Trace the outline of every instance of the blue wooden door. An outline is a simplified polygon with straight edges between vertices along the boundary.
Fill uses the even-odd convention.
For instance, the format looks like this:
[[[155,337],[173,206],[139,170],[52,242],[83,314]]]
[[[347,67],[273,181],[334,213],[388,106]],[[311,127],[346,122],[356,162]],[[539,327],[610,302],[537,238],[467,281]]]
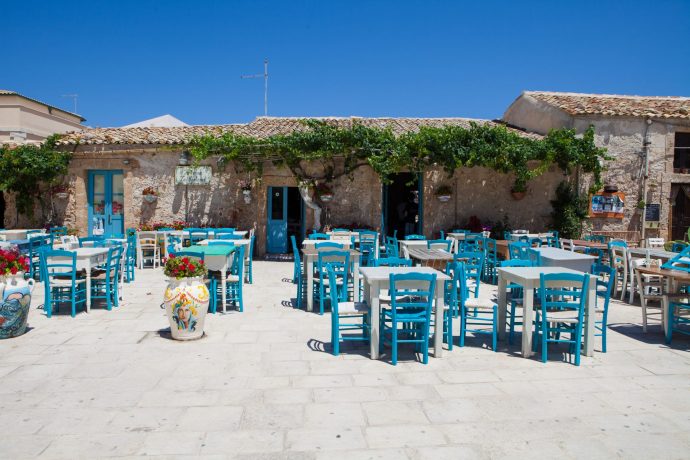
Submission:
[[[288,240],[287,229],[288,225],[287,214],[287,197],[288,199],[287,187],[268,187],[267,249],[268,253],[288,253]]]
[[[88,219],[89,235],[107,235],[124,233],[124,220],[123,216],[124,206],[124,194],[123,173],[119,170],[91,170],[88,176]]]

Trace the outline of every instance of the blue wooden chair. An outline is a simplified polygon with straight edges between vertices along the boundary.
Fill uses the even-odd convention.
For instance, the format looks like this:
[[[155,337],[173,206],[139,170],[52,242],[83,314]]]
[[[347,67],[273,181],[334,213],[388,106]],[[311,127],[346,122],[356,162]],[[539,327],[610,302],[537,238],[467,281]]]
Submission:
[[[209,228],[187,228],[186,230],[190,245],[194,245],[200,241],[205,240],[209,238]]]
[[[529,253],[530,247],[528,243],[520,242],[509,242],[508,245],[510,259],[517,259],[530,260]]]
[[[168,233],[167,238],[167,252],[168,254],[177,252],[182,250],[182,238]]]
[[[378,232],[365,230],[359,232],[359,250],[361,254],[360,259],[360,266],[366,267],[367,266],[373,266],[377,255],[376,253],[377,249]]]
[[[297,308],[301,307],[302,299],[302,286],[303,272],[299,248],[297,246],[295,234],[290,236],[294,259],[293,274],[293,283],[297,285],[296,303],[292,307]]]
[[[596,315],[601,314],[601,320],[597,319],[595,322],[595,329],[600,332],[594,335],[602,337],[602,352],[606,353],[607,349],[607,321],[609,304],[615,280],[615,274],[614,269],[606,265],[599,263],[592,264],[592,274],[597,276],[596,285]]]
[[[422,362],[427,365],[428,359],[429,335],[431,324],[431,316],[436,280],[436,274],[408,273],[402,274],[390,274],[389,280],[391,300],[390,308],[381,309],[380,328],[380,340],[379,345],[382,350],[385,345],[391,346],[391,361],[393,365],[397,365],[398,357],[398,344],[403,343],[414,343],[417,351],[422,353]]]
[[[52,315],[54,309],[57,313],[61,304],[69,304],[71,308],[71,316],[75,318],[78,305],[86,309],[86,279],[79,274],[76,267],[76,252],[70,251],[45,249],[42,253],[41,262],[42,277],[45,291],[44,310],[49,319]]]
[[[604,235],[588,235],[584,237],[586,241],[590,241],[605,244],[606,242],[606,236]]]
[[[68,228],[64,226],[60,227],[51,227],[49,231],[50,235],[50,245],[52,246],[55,242],[59,242],[61,237],[67,235],[68,233]]]
[[[560,248],[559,233],[557,230],[547,230],[546,234],[550,234],[547,237],[547,242],[548,246],[553,247]]]
[[[316,249],[331,248],[340,249],[344,249],[344,244],[333,241],[325,241],[323,242],[315,243],[314,246]]]
[[[460,252],[454,255],[454,262],[460,262],[464,263],[464,268],[466,280],[466,284],[469,290],[473,293],[475,297],[479,297],[481,278],[483,273],[484,259],[484,252],[476,251],[474,252]]]
[[[340,352],[340,345],[341,341],[360,341],[369,342],[370,338],[370,310],[366,303],[352,302],[343,301],[347,296],[347,287],[346,283],[340,284],[340,268],[327,264],[326,267],[330,286],[336,287],[330,289],[331,316],[331,337],[332,351],[333,355],[338,356]],[[353,335],[347,333],[351,331],[358,332],[360,334]]]
[[[322,251],[318,253],[317,268],[318,274],[318,278],[314,280],[315,291],[312,295],[317,296],[319,301],[319,314],[323,316],[326,298],[330,295],[328,291],[337,287],[329,283],[328,270],[328,265],[337,275],[339,286],[343,289],[337,292],[347,295],[348,280],[350,268],[350,251],[334,250],[332,251]],[[348,297],[343,297],[341,301],[346,301]]]
[[[469,295],[468,282],[470,278],[467,268],[468,264],[461,262],[454,262],[454,268],[459,286],[460,319],[461,323],[459,345],[462,348],[465,344],[466,334],[469,332],[475,335],[486,334],[490,334],[492,338],[492,349],[497,352],[498,318],[498,307],[492,300],[485,298],[473,297]],[[488,330],[487,326],[492,326]]]
[[[87,237],[83,237],[79,238],[79,247],[104,247],[105,243],[105,240],[103,236],[91,236]]]
[[[499,261],[498,261],[496,240],[491,238],[484,238],[484,276],[485,280],[493,284],[497,283],[497,269]]]
[[[405,235],[405,240],[426,240],[426,238],[424,235],[416,234]]]
[[[671,250],[672,252],[676,252],[678,253],[683,251],[688,245],[687,243],[680,241],[673,241],[672,243]]]
[[[529,243],[531,247],[536,248],[540,247],[543,245],[543,241],[541,238],[537,237],[531,237],[533,238],[529,238]]]
[[[589,280],[588,275],[581,275],[565,273],[547,274],[541,273],[540,278],[540,286],[539,291],[541,306],[536,311],[534,341],[535,350],[540,343],[542,362],[546,363],[548,358],[548,343],[567,343],[571,354],[575,355],[574,364],[580,366],[582,338],[582,329],[584,318],[584,309]],[[570,338],[563,338],[563,334],[568,334]]]
[[[503,236],[504,240],[508,241],[512,241],[512,232],[507,230],[503,232]]]
[[[325,233],[319,233],[315,232],[309,235],[309,237],[310,240],[329,240],[331,236]]]
[[[41,275],[40,261],[42,252],[46,249],[50,249],[52,247],[50,243],[50,236],[29,236],[28,252],[26,254],[28,258],[29,266],[29,278],[42,280]]]
[[[217,240],[238,240],[243,239],[243,237],[232,232],[226,233],[222,232],[220,233],[216,232],[214,235],[214,239]]]
[[[331,231],[334,233],[349,233],[350,231],[350,230],[343,228],[335,228]]]
[[[484,238],[482,234],[470,233],[466,233],[464,239],[458,241],[458,252],[476,252],[482,250],[483,246],[483,240]]]
[[[451,248],[452,241],[444,239],[438,239],[436,240],[427,240],[427,248],[430,249],[441,249],[450,252]]]
[[[136,249],[137,242],[136,233],[130,233],[128,230],[127,235],[127,245],[125,257],[125,262],[124,266],[125,272],[125,282],[127,283],[131,282],[135,280],[135,269],[137,265],[137,247]]]
[[[509,283],[506,288],[510,290],[510,295],[509,300],[510,304],[510,308],[508,312],[508,324],[509,330],[508,343],[512,344],[516,325],[522,325],[522,315],[517,315],[517,308],[524,306],[523,290],[522,286],[514,283]],[[522,259],[513,259],[500,262],[502,267],[532,267],[531,261]]]
[[[245,257],[245,246],[238,246],[234,254],[233,261],[231,268],[230,274],[222,274],[222,276],[226,276],[226,302],[237,309],[239,312],[243,312],[243,289],[244,279]]]
[[[397,238],[391,237],[386,236],[385,244],[386,252],[386,257],[399,257],[399,244]]]
[[[690,272],[690,246],[684,249],[674,257],[661,265],[662,268]]]
[[[106,308],[110,311],[113,306],[119,307],[119,290],[118,285],[123,247],[119,246],[109,247],[106,264],[103,268],[95,270],[91,277],[91,299],[102,299],[106,301]]]
[[[541,256],[540,252],[532,248],[528,248],[528,254],[529,262],[530,260],[532,266],[537,267],[543,266],[542,265],[541,260]]]

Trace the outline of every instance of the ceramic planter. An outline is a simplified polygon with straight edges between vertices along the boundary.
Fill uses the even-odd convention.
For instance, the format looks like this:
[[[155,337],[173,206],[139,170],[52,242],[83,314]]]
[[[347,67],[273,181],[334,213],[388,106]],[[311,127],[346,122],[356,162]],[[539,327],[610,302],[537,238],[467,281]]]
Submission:
[[[164,296],[164,305],[170,326],[172,338],[176,340],[192,340],[200,338],[203,334],[205,318],[208,310],[210,295],[208,290],[201,277],[180,279],[170,278]]]
[[[512,196],[514,200],[521,200],[525,197],[526,193],[527,192],[521,191],[511,191],[511,196]]]
[[[440,202],[445,202],[443,203],[450,201],[451,197],[451,195],[437,195],[437,197]]]
[[[59,199],[65,199],[68,197],[68,193],[66,192],[57,192],[59,193],[55,193],[55,197]]]
[[[251,190],[242,190],[244,202],[247,204],[250,204],[251,202]]]
[[[320,195],[320,199],[324,202],[328,202],[332,201],[333,197],[333,194],[325,193],[327,194],[324,194]]]
[[[148,203],[152,203],[156,201],[158,197],[157,195],[145,194],[147,195],[143,195],[144,200]]]
[[[31,296],[35,283],[33,279],[25,280],[23,272],[19,272],[15,275],[9,275],[0,277],[0,289],[2,300],[0,304],[0,339],[10,338],[19,336],[25,333],[27,324],[28,315],[31,303]]]

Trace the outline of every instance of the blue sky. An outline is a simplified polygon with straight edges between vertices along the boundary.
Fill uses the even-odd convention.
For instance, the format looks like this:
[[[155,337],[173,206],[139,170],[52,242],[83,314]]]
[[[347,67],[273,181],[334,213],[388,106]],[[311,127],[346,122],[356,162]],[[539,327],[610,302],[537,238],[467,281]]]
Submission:
[[[522,90],[543,90],[652,95],[690,95],[690,1],[436,1],[199,1],[58,1],[2,0],[0,86],[70,110],[73,102],[61,94],[79,93],[78,110],[91,126],[119,126],[170,112],[189,124],[244,123],[263,113],[263,81],[239,79],[241,74],[261,73],[263,58],[270,59],[269,116],[361,116],[497,118]]]

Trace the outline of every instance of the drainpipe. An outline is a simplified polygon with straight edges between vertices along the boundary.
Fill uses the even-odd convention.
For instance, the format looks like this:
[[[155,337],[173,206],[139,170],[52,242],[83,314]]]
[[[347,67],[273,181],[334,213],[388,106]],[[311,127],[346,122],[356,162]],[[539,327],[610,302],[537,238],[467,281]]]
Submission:
[[[653,121],[649,118],[646,119],[645,130],[643,141],[642,150],[644,158],[642,180],[642,193],[640,199],[645,201],[646,205],[649,167],[649,151],[651,143],[649,135],[649,129]],[[642,224],[641,233],[641,239],[644,243],[646,230],[646,209],[643,208],[641,220]]]
[[[322,209],[319,205],[315,203],[309,194],[309,186],[299,186],[299,191],[301,196],[305,203],[310,209],[314,210],[314,229],[318,232],[321,228],[321,224],[320,220]]]

